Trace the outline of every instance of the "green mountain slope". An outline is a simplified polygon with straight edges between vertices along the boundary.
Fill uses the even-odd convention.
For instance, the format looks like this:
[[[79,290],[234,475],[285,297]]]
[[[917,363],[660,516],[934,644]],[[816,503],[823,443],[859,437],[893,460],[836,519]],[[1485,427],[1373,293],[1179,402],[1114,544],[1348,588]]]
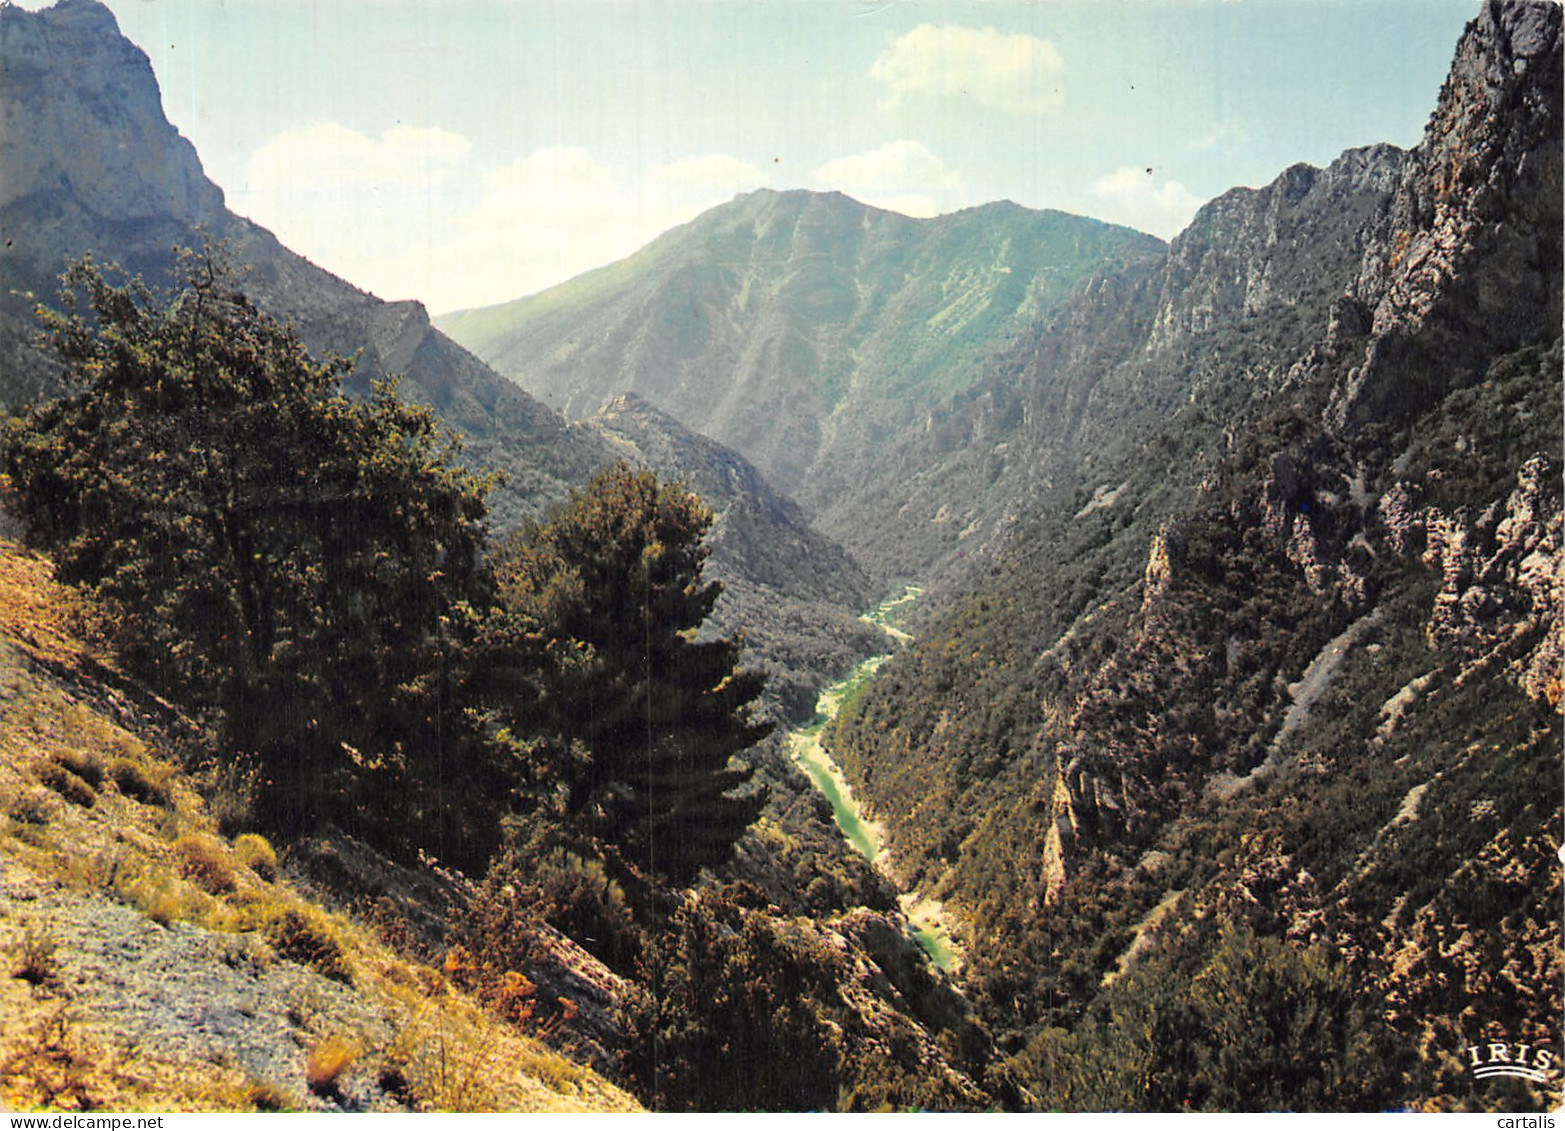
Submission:
[[[587,416],[611,395],[632,390],[686,424],[741,452],[777,486],[819,513],[834,512],[887,470],[890,451],[938,405],[976,384],[997,349],[1061,307],[1090,277],[1161,254],[1160,241],[1099,222],[1000,203],[924,221],[866,207],[839,194],[763,191],[739,198],[656,240],[632,257],[529,299],[441,318],[440,327],[569,417]],[[851,521],[827,529],[857,553]]]

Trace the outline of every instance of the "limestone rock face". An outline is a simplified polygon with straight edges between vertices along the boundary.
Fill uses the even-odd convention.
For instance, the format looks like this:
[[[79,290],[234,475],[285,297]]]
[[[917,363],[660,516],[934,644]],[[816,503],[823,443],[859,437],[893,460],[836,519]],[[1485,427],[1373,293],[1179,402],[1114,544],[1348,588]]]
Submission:
[[[1160,286],[1158,309],[1147,349],[1154,352],[1238,318],[1259,316],[1274,308],[1289,308],[1313,301],[1323,281],[1338,275],[1361,254],[1357,228],[1384,209],[1406,166],[1408,155],[1396,147],[1382,144],[1349,151],[1323,170],[1302,163],[1291,167],[1263,189],[1235,188],[1206,205],[1189,228],[1172,242]]]
[[[174,246],[200,247],[202,231],[226,245],[249,295],[267,314],[292,321],[312,353],[362,354],[355,380],[362,386],[372,378],[398,374],[404,399],[429,404],[466,436],[473,460],[506,471],[510,484],[493,497],[493,509],[502,522],[541,510],[610,457],[594,436],[565,422],[432,327],[426,310],[417,302],[386,302],[324,271],[281,245],[270,232],[226,210],[222,190],[206,178],[193,146],[166,121],[154,73],[145,54],[121,35],[111,12],[96,0],[66,0],[36,13],[8,5],[0,9],[0,298],[0,406],[51,392],[51,361],[31,348],[33,305],[52,301],[64,264],[89,252],[159,286],[169,281]]]
[[[1221,195],[1172,243],[1166,259],[1090,285],[1079,301],[1041,329],[996,395],[1014,398],[1021,422],[982,452],[959,445],[939,464],[928,446],[909,452],[909,507],[935,508],[913,493],[941,481],[952,527],[973,512],[1004,508],[1002,547],[971,593],[931,623],[836,731],[836,755],[855,791],[879,812],[918,814],[886,831],[891,852],[958,909],[975,908],[972,976],[1034,1001],[1043,1028],[1103,1007],[1104,958],[1178,895],[1155,931],[1168,954],[1195,955],[1202,922],[1248,921],[1274,938],[1321,941],[1342,955],[1372,1001],[1385,994],[1401,1047],[1435,1049],[1408,1095],[1463,1096],[1470,1083],[1437,1063],[1457,1031],[1478,1033],[1489,1018],[1558,1013],[1557,843],[1541,831],[1558,827],[1562,577],[1559,403],[1561,304],[1561,10],[1557,4],[1486,2],[1463,38],[1425,139],[1408,152],[1381,145],[1348,153],[1323,171],[1296,165],[1268,186]],[[951,406],[943,426],[954,433],[980,417],[975,405]],[[1395,988],[1378,981],[1380,961],[1395,963]],[[1077,924],[1118,913],[1114,929]]]
[[[1461,41],[1424,139],[1414,151],[1383,221],[1368,233],[1362,266],[1352,288],[1356,300],[1372,313],[1372,336],[1362,359],[1333,394],[1332,419],[1341,426],[1382,418],[1415,401],[1410,390],[1430,396],[1465,383],[1485,357],[1526,344],[1560,304],[1559,274],[1538,268],[1560,260],[1561,206],[1561,7],[1554,4],[1487,1]]]
[[[1467,656],[1466,668],[1479,671],[1502,651],[1511,656],[1509,673],[1530,698],[1547,700],[1552,707],[1559,703],[1562,648],[1562,599],[1565,595],[1565,556],[1562,552],[1559,467],[1541,454],[1523,463],[1503,510],[1492,507],[1474,520],[1431,509],[1425,522],[1429,537],[1422,561],[1442,578],[1425,631],[1432,648],[1454,647]]]
[[[95,0],[67,0],[35,14],[8,6],[0,12],[0,46],[6,62],[0,73],[0,209],[36,193],[69,192],[84,208],[111,222],[167,216],[194,225],[214,218],[223,207],[223,192],[205,178],[194,148],[165,120],[151,65],[144,54],[121,36],[113,14]]]

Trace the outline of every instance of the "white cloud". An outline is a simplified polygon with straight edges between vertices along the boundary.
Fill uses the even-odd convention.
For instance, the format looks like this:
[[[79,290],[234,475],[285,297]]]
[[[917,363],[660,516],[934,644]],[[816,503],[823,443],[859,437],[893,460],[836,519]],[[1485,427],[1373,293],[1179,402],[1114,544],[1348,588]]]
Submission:
[[[436,262],[447,298],[437,309],[492,303],[535,292],[632,253],[663,232],[740,193],[764,186],[765,174],[755,166],[735,158],[717,155],[687,158],[641,171],[609,167],[581,148],[552,148],[540,150],[484,176],[481,201],[458,218],[452,239],[437,251]]]
[[[375,138],[335,123],[322,123],[278,134],[251,155],[244,180],[229,192],[231,207],[274,231],[288,247],[351,281],[392,298],[412,297],[408,281],[384,274],[383,263],[405,257],[409,247],[427,246],[439,238],[454,200],[469,190],[473,149],[465,137],[442,129],[396,126]]]
[[[990,27],[975,29],[952,25],[922,24],[899,38],[874,61],[869,74],[891,90],[881,107],[894,109],[905,95],[955,96],[972,98],[979,105],[1018,114],[1035,114],[1059,107],[1065,100],[1060,78],[1065,64],[1052,42],[1024,34],[1005,35]]]
[[[1091,190],[1093,197],[1107,205],[1097,211],[1099,218],[1133,227],[1169,240],[1187,225],[1204,201],[1192,193],[1180,181],[1166,180],[1159,183],[1152,171],[1133,167],[1122,167],[1098,179]]]
[[[662,232],[737,194],[766,185],[767,175],[753,164],[725,155],[693,156],[642,170],[607,165],[583,148],[543,148],[499,168],[482,169],[465,137],[444,130],[396,127],[375,138],[331,122],[278,135],[251,156],[246,184],[229,194],[235,210],[274,230],[288,247],[384,298],[420,298],[435,312],[500,302],[540,290],[631,253]]]
[[[822,188],[839,190],[867,204],[916,217],[934,216],[947,208],[951,195],[962,188],[962,178],[921,143],[910,140],[897,140],[871,151],[836,159],[814,170],[811,175],[813,181]]]

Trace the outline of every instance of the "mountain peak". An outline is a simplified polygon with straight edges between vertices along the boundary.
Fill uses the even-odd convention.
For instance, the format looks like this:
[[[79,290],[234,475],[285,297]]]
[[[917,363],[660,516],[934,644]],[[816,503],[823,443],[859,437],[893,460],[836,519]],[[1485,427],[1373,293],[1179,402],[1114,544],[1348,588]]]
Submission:
[[[58,0],[53,6],[32,12],[27,12],[8,3],[4,5],[3,14],[7,19],[17,14],[32,16],[55,23],[59,26],[74,26],[101,34],[105,32],[118,36],[119,28],[116,18],[108,7],[99,0]]]
[[[113,13],[96,0],[63,0],[55,6],[32,13],[9,5],[3,9],[5,67],[0,73],[0,115],[7,124],[5,159],[0,168],[0,208],[65,183],[87,208],[107,220],[130,220],[167,215],[192,223],[205,222],[223,207],[223,192],[206,179],[194,148],[164,117],[157,80],[147,56],[121,35]]]

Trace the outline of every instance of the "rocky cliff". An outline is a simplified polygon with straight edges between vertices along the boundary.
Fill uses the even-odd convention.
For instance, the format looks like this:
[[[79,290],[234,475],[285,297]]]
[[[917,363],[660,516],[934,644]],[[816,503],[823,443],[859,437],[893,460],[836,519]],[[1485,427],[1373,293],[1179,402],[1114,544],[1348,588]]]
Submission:
[[[1409,153],[1378,146],[1214,200],[1172,245],[1165,261],[1094,285],[991,383],[1024,423],[984,451],[960,447],[941,473],[954,483],[1013,483],[994,519],[1008,534],[991,570],[885,672],[835,734],[837,756],[922,887],[966,910],[976,930],[974,985],[990,1018],[1009,1017],[1013,1067],[1046,1105],[1234,1105],[1531,1107],[1557,1102],[1558,1079],[1490,1086],[1463,1068],[1463,1047],[1480,1039],[1553,1042],[1561,958],[1558,901],[1561,580],[1560,9],[1552,4],[1485,4],[1463,38],[1424,140]],[[1199,1035],[1227,1028],[1293,1049],[1292,1066],[1274,1065],[1231,1092],[1243,1070]],[[1217,980],[1237,986],[1291,978],[1297,1003],[1267,1017],[1202,996]],[[1305,1032],[1294,1009],[1330,1000],[1341,1025]],[[1332,1083],[1331,1066],[1357,1045],[1368,1060],[1356,1085]],[[951,428],[980,436],[991,410],[953,404]]]
[[[471,460],[507,472],[510,482],[492,501],[502,521],[539,511],[608,458],[591,434],[573,428],[432,327],[425,309],[416,302],[386,303],[289,252],[269,232],[226,210],[222,191],[206,178],[193,147],[165,120],[154,74],[145,54],[121,36],[111,12],[95,0],[66,0],[35,13],[9,5],[0,12],[0,237],[0,403],[12,403],[50,391],[51,365],[32,348],[34,305],[52,303],[66,260],[90,253],[160,286],[169,279],[175,246],[199,247],[204,238],[222,242],[256,303],[277,318],[291,320],[312,352],[361,352],[358,380],[397,373],[406,398],[429,404],[466,436]]]

